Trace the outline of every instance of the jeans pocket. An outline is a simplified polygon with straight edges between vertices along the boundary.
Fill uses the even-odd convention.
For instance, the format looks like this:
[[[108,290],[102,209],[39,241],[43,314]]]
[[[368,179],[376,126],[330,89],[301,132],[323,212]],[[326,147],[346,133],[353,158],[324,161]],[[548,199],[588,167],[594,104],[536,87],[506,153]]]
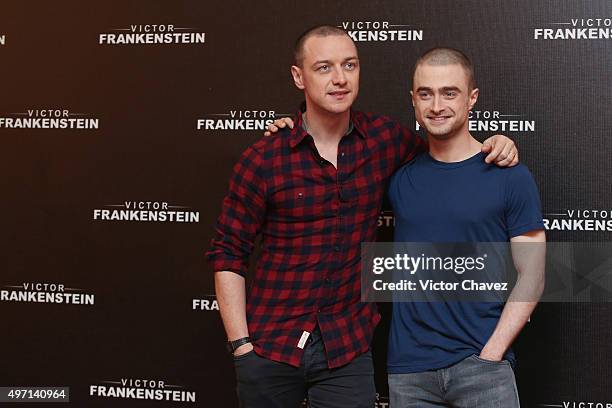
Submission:
[[[510,365],[509,361],[508,361],[504,359],[497,361],[487,360],[480,357],[476,354],[474,354],[470,357],[474,360],[480,363],[494,365]]]

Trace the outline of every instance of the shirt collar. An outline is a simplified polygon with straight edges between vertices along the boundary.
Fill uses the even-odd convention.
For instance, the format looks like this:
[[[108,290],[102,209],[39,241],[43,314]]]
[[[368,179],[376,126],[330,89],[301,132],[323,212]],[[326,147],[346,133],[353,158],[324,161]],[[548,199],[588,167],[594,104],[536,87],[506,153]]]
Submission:
[[[296,119],[294,128],[291,133],[290,145],[292,149],[303,141],[305,137],[309,135],[307,131],[307,125],[304,117],[303,116],[303,112],[298,111],[296,115]],[[361,127],[359,122],[356,117],[355,113],[352,109],[350,115],[350,119],[349,126],[345,135],[348,135],[355,130],[361,138],[365,138],[367,134]]]

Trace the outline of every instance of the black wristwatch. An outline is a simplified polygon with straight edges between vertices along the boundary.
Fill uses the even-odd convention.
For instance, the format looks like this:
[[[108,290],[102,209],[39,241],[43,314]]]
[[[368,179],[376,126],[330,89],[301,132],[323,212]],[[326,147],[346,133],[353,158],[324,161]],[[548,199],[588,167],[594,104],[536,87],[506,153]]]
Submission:
[[[236,340],[230,341],[228,341],[226,346],[229,353],[232,354],[234,353],[236,349],[243,345],[251,342],[251,341],[250,337],[244,337]]]

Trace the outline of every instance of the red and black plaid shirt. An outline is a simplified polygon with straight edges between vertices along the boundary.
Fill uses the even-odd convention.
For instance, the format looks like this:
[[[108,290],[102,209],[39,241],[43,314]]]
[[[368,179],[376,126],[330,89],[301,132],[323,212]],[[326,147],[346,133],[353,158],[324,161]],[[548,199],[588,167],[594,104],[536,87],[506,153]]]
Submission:
[[[247,290],[247,318],[250,337],[258,355],[299,367],[303,349],[297,346],[304,331],[311,333],[318,323],[323,339],[330,368],[341,366],[368,350],[374,329],[380,319],[374,303],[361,303],[360,298],[360,243],[375,240],[377,223],[388,179],[395,169],[422,150],[425,144],[420,138],[387,117],[351,112],[352,131],[343,137],[338,146],[337,169],[318,154],[312,137],[302,128],[302,115],[298,113],[295,129],[259,140],[246,150],[235,165],[208,257],[214,271],[232,271],[245,276],[257,234],[262,234],[262,252],[257,260],[251,285]]]

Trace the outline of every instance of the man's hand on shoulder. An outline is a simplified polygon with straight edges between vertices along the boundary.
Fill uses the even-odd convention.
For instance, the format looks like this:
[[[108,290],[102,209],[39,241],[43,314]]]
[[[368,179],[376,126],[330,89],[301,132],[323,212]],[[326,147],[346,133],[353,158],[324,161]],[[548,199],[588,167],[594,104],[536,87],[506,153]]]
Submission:
[[[291,130],[292,128],[293,130],[294,124],[293,120],[289,117],[282,117],[284,118],[277,119],[271,124],[267,126],[267,130],[264,134],[264,136],[270,136],[273,134],[278,132],[280,128],[284,128],[288,126]]]
[[[482,150],[483,153],[488,153],[485,159],[485,163],[494,163],[500,167],[511,167],[518,164],[519,160],[518,150],[513,140],[503,135],[495,135],[483,141]]]

